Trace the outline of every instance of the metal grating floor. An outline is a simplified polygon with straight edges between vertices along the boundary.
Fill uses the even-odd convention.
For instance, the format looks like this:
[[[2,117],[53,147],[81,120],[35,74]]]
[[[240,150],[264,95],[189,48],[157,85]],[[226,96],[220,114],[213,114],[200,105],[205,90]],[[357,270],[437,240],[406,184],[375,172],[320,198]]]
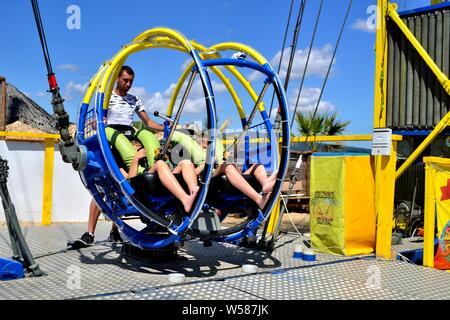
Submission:
[[[450,273],[426,268],[398,261],[377,260],[373,256],[357,257],[345,257],[318,253],[316,262],[307,262],[292,258],[293,250],[300,237],[293,234],[286,234],[281,237],[274,252],[269,254],[228,244],[213,243],[212,247],[205,247],[198,241],[187,242],[179,252],[181,258],[171,262],[150,262],[121,255],[120,245],[114,245],[104,240],[108,236],[110,224],[99,221],[95,246],[77,251],[64,251],[67,241],[77,238],[85,231],[85,224],[64,224],[47,227],[24,227],[24,234],[37,261],[47,276],[38,278],[28,278],[0,283],[0,299],[96,299],[143,300],[147,299],[180,300],[271,300],[362,299],[450,299]],[[9,257],[11,252],[6,228],[0,228],[0,256]],[[175,285],[168,283],[168,273],[180,272],[186,275],[186,283]],[[254,264],[258,266],[258,274],[243,274],[242,264]]]

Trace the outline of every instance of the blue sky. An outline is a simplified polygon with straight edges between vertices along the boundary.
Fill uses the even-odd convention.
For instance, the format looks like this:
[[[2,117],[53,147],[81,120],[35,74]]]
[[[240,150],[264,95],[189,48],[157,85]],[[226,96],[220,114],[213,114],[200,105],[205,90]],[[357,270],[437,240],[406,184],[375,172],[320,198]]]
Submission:
[[[232,41],[245,43],[259,51],[277,68],[278,61],[291,0],[278,1],[234,0],[153,1],[135,0],[123,1],[89,0],[40,0],[39,4],[54,70],[66,101],[65,105],[71,120],[75,121],[85,85],[103,62],[113,56],[121,47],[144,30],[160,26],[176,29],[187,37],[208,46],[219,42]],[[351,121],[346,134],[362,134],[371,132],[373,126],[374,56],[375,32],[368,30],[365,23],[372,13],[367,13],[368,7],[375,4],[376,0],[355,0],[344,33],[321,104],[320,109],[337,111],[341,120]],[[2,49],[0,53],[0,74],[6,76],[7,80],[26,93],[48,111],[52,113],[46,79],[46,71],[30,2],[26,0],[16,0],[3,4],[0,25],[2,32]],[[157,109],[164,112],[171,88],[176,82],[188,57],[180,53],[163,50],[150,50],[131,57],[127,64],[132,65],[137,74],[133,91],[140,95],[149,112]],[[325,0],[321,20],[300,102],[299,110],[305,111],[314,107],[329,63],[348,2],[343,0]],[[293,73],[287,94],[289,100],[295,102],[316,16],[320,0],[308,0],[298,43]],[[235,116],[234,108],[219,82],[214,82],[220,121]],[[198,106],[200,95],[195,89],[182,121],[201,120],[205,115]],[[70,5],[78,5],[81,11],[81,29],[69,30],[65,24],[70,15],[66,11]],[[429,0],[399,0],[400,9],[409,9],[429,5]],[[293,27],[300,1],[296,0],[287,42],[289,47],[293,34]],[[240,124],[233,118],[231,126],[236,127]]]

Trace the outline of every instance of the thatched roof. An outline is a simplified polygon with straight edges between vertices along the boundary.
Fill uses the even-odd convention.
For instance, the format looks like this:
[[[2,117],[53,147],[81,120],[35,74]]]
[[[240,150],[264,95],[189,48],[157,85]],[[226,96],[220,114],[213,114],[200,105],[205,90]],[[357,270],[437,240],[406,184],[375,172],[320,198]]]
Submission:
[[[49,113],[48,113],[34,101],[8,82],[7,87],[7,98],[6,119],[7,131],[21,131],[28,130],[25,132],[33,132],[56,133],[56,122]],[[12,126],[15,130],[11,130]]]
[[[19,132],[38,133],[44,133],[44,132],[38,129],[32,127],[19,121],[16,121],[16,122],[6,125],[6,131],[11,132]]]

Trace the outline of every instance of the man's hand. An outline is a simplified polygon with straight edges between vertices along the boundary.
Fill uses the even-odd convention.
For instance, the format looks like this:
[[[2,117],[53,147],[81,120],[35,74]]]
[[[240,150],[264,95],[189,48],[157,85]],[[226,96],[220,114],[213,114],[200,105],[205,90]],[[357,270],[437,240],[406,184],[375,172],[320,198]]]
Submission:
[[[141,149],[137,151],[136,155],[133,157],[137,160],[139,160],[145,158],[147,155],[145,148],[141,148]]]
[[[156,123],[156,122],[149,118],[148,114],[144,111],[142,111],[138,113],[139,116],[142,121],[147,127],[156,131],[163,131],[164,127],[160,124]]]

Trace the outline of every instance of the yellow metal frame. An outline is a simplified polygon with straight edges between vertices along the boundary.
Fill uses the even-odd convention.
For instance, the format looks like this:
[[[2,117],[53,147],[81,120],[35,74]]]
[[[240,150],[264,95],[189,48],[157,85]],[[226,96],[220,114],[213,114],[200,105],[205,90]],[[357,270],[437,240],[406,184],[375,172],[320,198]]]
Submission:
[[[449,96],[450,94],[450,81],[447,76],[438,66],[428,53],[423,47],[397,13],[397,6],[392,4],[388,4],[388,17],[392,19],[400,29],[428,66],[435,75],[437,79]],[[428,146],[450,123],[450,111],[441,120],[427,137],[416,149],[396,172],[396,179],[398,179],[405,171],[420,155]]]
[[[425,167],[425,191],[424,214],[424,234],[423,261],[423,265],[429,267],[434,267],[434,240],[436,217],[435,186],[435,182],[431,174],[428,173],[431,168],[433,162],[440,161],[443,159],[432,157],[424,157]],[[448,159],[446,164],[450,163]]]
[[[54,150],[55,140],[53,139],[46,138],[44,144],[45,151],[44,152],[44,167],[43,182],[42,205],[42,225],[49,225],[52,223],[53,189],[54,160]]]
[[[45,134],[37,133],[15,132],[10,132],[0,131],[0,136],[7,137],[18,138],[22,138],[39,139],[44,141],[44,161],[43,182],[42,205],[42,225],[50,225],[52,220],[52,207],[53,185],[54,163],[54,146],[56,141],[60,139],[60,134]]]
[[[436,214],[436,195],[435,193],[436,183],[429,171],[432,168],[433,164],[437,164],[450,165],[450,159],[437,157],[424,157],[425,169],[425,192],[424,215],[424,236],[423,259],[423,266],[434,268],[434,242],[435,236]],[[450,269],[445,271],[450,272]]]
[[[386,94],[387,90],[386,71],[388,52],[387,39],[386,16],[388,4],[388,0],[378,0],[377,24],[376,41],[376,47],[375,45],[376,54],[375,89],[374,116],[374,128],[382,128],[386,127]]]
[[[191,43],[195,49],[202,52],[202,58],[220,58],[220,54],[218,52],[227,50],[231,50],[244,52],[251,57],[257,62],[263,65],[267,63],[267,61],[262,55],[252,48],[241,43],[231,42],[216,44],[209,48],[206,48],[197,43],[192,41]],[[210,67],[213,71],[220,79],[224,84],[231,95],[237,108],[241,119],[245,118],[245,113],[242,104],[229,79],[216,67]],[[190,73],[194,64],[192,61],[187,67],[181,76],[175,88],[170,101],[167,114],[169,117],[173,112],[174,106],[182,86]],[[248,80],[233,66],[224,66],[228,71],[234,75],[255,102],[257,101],[258,96]],[[258,106],[260,111],[264,111],[264,104],[262,101]]]
[[[394,142],[391,157],[376,157],[376,203],[378,218],[377,242],[376,255],[386,258],[390,258],[392,231],[392,225],[395,185],[395,180],[399,178],[405,171],[420,155],[425,149],[450,123],[450,112],[441,119],[441,120],[430,134],[408,158],[399,169],[395,172],[396,154],[396,145]],[[378,12],[376,46],[375,98],[374,107],[374,128],[381,128],[386,127],[386,103],[387,81],[386,82],[388,49],[387,42],[387,19],[390,18],[400,29],[425,62],[436,76],[438,80],[448,94],[450,94],[450,82],[448,78],[437,65],[406,25],[401,19],[397,12],[397,5],[391,3],[387,0],[378,0]]]
[[[243,44],[231,42],[217,44],[209,48],[207,48],[193,41],[189,42],[179,32],[166,28],[155,28],[144,32],[134,39],[131,44],[126,45],[110,60],[105,62],[91,80],[83,98],[83,103],[89,104],[95,91],[102,92],[105,94],[103,109],[107,108],[113,88],[114,83],[120,69],[129,55],[144,49],[157,48],[167,48],[189,53],[192,49],[196,49],[199,53],[202,59],[213,58],[220,58],[219,51],[230,50],[240,51],[244,52],[251,57],[257,62],[263,65],[268,63],[262,55],[252,48]],[[211,67],[211,69],[219,78],[229,91],[236,106],[241,119],[245,118],[245,113],[240,99],[228,78],[216,67]],[[191,62],[181,76],[173,93],[168,107],[167,116],[171,115],[178,95],[185,81],[192,69],[194,62]],[[243,86],[256,103],[258,96],[247,79],[233,66],[224,66]],[[264,111],[264,103],[260,102],[258,106],[260,111]],[[272,212],[279,212],[279,202]]]

